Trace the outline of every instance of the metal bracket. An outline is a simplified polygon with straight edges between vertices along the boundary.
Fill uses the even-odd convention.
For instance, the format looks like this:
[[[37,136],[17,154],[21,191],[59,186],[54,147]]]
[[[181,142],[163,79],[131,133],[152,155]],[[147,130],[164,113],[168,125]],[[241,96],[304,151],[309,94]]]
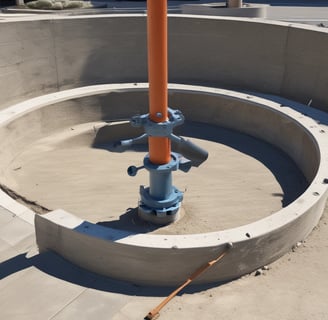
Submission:
[[[116,145],[117,149],[127,148],[137,143],[146,142],[148,137],[166,137],[168,138],[177,145],[177,152],[181,154],[180,169],[185,172],[189,171],[190,167],[188,168],[190,162],[192,167],[193,166],[197,167],[205,161],[208,157],[208,152],[194,144],[190,140],[174,135],[173,132],[173,128],[184,123],[184,117],[181,111],[169,108],[169,118],[167,121],[159,123],[154,122],[149,119],[149,114],[133,116],[130,121],[131,125],[135,127],[144,127],[145,133],[135,138],[119,141]],[[127,171],[138,172],[130,166]]]
[[[169,119],[166,121],[157,123],[149,119],[149,114],[133,116],[130,121],[131,125],[134,127],[144,127],[146,135],[152,137],[168,137],[173,133],[173,128],[184,123],[184,117],[181,111],[168,108]]]
[[[171,153],[171,158],[174,162],[174,166],[169,165],[171,163],[164,165],[167,171],[174,171],[179,170],[184,172],[188,172],[191,169],[192,165],[192,161],[182,156],[178,153]],[[144,159],[144,165],[142,166],[137,167],[133,165],[128,167],[127,172],[129,176],[136,176],[139,170],[143,169],[147,169],[149,171],[153,170],[157,170],[157,171],[161,169],[161,166],[157,166],[151,165],[150,160],[149,162],[148,154]]]
[[[139,170],[144,169],[149,170],[150,183],[149,187],[140,186],[140,199],[138,213],[142,219],[158,224],[165,224],[176,221],[183,196],[183,193],[172,185],[172,171],[180,170],[184,172],[188,172],[192,166],[198,166],[207,159],[208,155],[207,151],[197,146],[190,141],[173,134],[173,128],[184,123],[184,117],[181,111],[168,108],[168,120],[157,123],[151,120],[148,114],[133,116],[129,123],[134,127],[144,127],[145,133],[136,138],[123,140],[116,144],[117,148],[125,149],[134,144],[145,141],[149,137],[167,137],[177,145],[179,153],[172,152],[170,162],[162,165],[157,165],[152,163],[149,158],[149,154],[145,155],[143,166],[128,166],[127,173],[131,176],[135,176]],[[162,113],[158,116],[162,117]]]

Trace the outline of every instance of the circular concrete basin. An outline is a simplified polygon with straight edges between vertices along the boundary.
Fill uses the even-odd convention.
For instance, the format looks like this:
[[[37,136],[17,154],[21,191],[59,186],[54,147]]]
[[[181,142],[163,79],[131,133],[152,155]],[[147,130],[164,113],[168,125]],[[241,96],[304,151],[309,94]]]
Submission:
[[[179,133],[193,139],[214,152],[208,163],[186,175],[182,173],[176,176],[176,184],[185,191],[184,215],[176,224],[160,229],[136,221],[132,210],[123,211],[136,205],[138,198],[137,189],[139,184],[146,184],[144,173],[133,180],[124,171],[128,165],[141,163],[143,155],[138,151],[118,154],[94,147],[98,129],[104,126],[124,126],[124,137],[135,133],[123,122],[136,113],[144,113],[147,99],[147,84],[118,84],[93,86],[70,90],[30,100],[7,109],[2,118],[1,131],[3,147],[1,173],[3,183],[26,199],[30,198],[55,211],[35,217],[37,240],[40,250],[53,249],[69,260],[93,271],[113,277],[144,284],[176,284],[202,264],[220,254],[229,242],[233,243],[233,248],[221,263],[200,278],[199,282],[222,281],[236,277],[274,260],[309,233],[320,217],[326,196],[326,169],[323,164],[326,159],[326,134],[316,122],[289,108],[265,99],[230,91],[204,87],[177,85],[170,85],[170,103],[173,108],[179,108],[189,120]],[[121,133],[110,139],[122,138],[122,130],[117,130]],[[33,122],[33,130],[24,130]],[[109,168],[107,177],[106,163]]]
[[[137,200],[137,187],[144,182],[143,173],[132,179],[124,174],[126,164],[138,164],[142,152],[116,154],[90,146],[99,127],[111,123],[116,125],[136,113],[145,113],[147,86],[141,83],[147,81],[146,24],[145,15],[121,15],[11,17],[1,19],[0,43],[2,53],[0,76],[4,85],[0,87],[0,174],[1,180],[0,205],[17,215],[27,213],[35,218],[36,237],[40,251],[53,250],[74,263],[101,274],[142,284],[167,285],[180,283],[199,267],[226,250],[227,242],[234,245],[222,261],[198,279],[199,283],[228,280],[240,276],[275,260],[308,235],[320,219],[327,197],[327,115],[320,111],[328,109],[327,82],[327,28],[261,20],[183,15],[169,15],[169,73],[171,82],[189,85],[170,85],[170,107],[181,109],[189,121],[181,133],[214,151],[206,164],[187,175],[175,175],[175,182],[185,194],[184,207],[185,213],[179,222],[167,228],[152,229],[131,219]],[[112,163],[114,158],[121,167],[112,168],[111,177],[102,177],[103,163]],[[196,84],[255,93],[251,95],[225,90],[192,86]],[[116,188],[124,178],[126,188]],[[86,194],[100,195],[98,198],[87,199]],[[34,214],[26,205],[43,214]],[[110,199],[103,190],[111,189]],[[268,101],[255,95],[268,96]],[[89,185],[84,172],[89,172]],[[99,160],[99,167],[90,165]],[[120,201],[123,191],[126,201]]]
[[[60,208],[72,213],[85,220],[114,228],[138,232],[161,234],[188,234],[210,232],[244,225],[270,215],[288,205],[304,192],[308,184],[303,174],[289,157],[275,146],[241,132],[223,127],[224,123],[215,124],[203,117],[202,122],[197,122],[197,117],[176,129],[177,133],[191,139],[209,152],[209,158],[201,167],[192,169],[188,174],[178,171],[174,173],[174,184],[185,193],[181,220],[162,228],[140,221],[134,212],[139,199],[139,185],[148,185],[148,174],[144,169],[134,178],[127,176],[126,169],[132,164],[140,165],[147,151],[147,146],[143,145],[120,153],[108,147],[109,143],[141,134],[141,130],[131,127],[128,122],[113,118],[105,121],[100,113],[93,121],[79,123],[61,128],[48,134],[44,132],[42,137],[26,145],[12,160],[4,172],[2,179],[3,183],[17,194],[50,210]],[[126,92],[112,104],[109,92],[107,105],[109,109],[121,103],[119,99],[124,99],[130,108],[126,111],[132,116],[135,109],[134,103],[136,99],[142,101],[147,105],[147,91]],[[174,93],[170,95],[171,103],[185,108],[188,114],[188,97]],[[73,100],[65,101],[65,110],[72,108],[77,103]],[[91,102],[91,97],[78,98],[81,105]],[[97,94],[92,103],[97,104]],[[206,104],[201,110],[206,113]],[[225,101],[218,101],[218,107]],[[56,117],[63,117],[60,113]]]

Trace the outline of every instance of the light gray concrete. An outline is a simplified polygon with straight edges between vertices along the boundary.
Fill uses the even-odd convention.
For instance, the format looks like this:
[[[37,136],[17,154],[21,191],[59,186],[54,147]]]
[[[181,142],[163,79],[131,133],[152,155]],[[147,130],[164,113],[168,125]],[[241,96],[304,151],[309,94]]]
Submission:
[[[296,23],[302,23],[314,25],[325,24],[328,22],[328,6],[309,6],[309,3],[303,3],[307,6],[301,6],[301,4],[286,3],[286,5],[274,3],[268,3],[268,1],[264,1],[261,3],[250,3],[244,2],[244,7],[236,9],[234,8],[224,8],[226,2],[219,2],[207,1],[209,2],[197,3],[188,3],[180,5],[182,14],[226,16],[257,18],[265,18],[270,20],[285,21]]]
[[[219,16],[231,16],[236,17],[259,18],[267,18],[267,5],[255,4],[246,4],[242,7],[238,7],[237,5],[233,6],[227,8],[224,2],[220,2],[216,3],[212,2],[211,3],[197,4],[185,4],[181,6],[182,14],[194,14],[198,15]]]
[[[16,222],[17,221],[12,221],[6,224],[1,226],[0,230],[1,234],[1,239],[2,239],[11,245],[15,245],[27,237],[33,234],[34,234],[34,230],[31,226],[31,225],[24,221],[20,219]]]
[[[180,109],[189,120],[219,125],[234,129],[261,139],[280,148],[294,160],[311,185],[296,201],[274,214],[256,222],[232,229],[194,235],[155,235],[135,234],[125,231],[108,228],[86,222],[63,211],[54,211],[45,215],[36,215],[36,232],[38,245],[41,251],[51,249],[77,264],[92,271],[136,283],[165,285],[180,283],[190,273],[202,264],[220,254],[228,242],[232,242],[234,247],[219,268],[213,267],[199,282],[222,281],[240,276],[274,260],[289,250],[297,242],[305,238],[317,223],[321,215],[326,198],[327,185],[322,182],[328,175],[325,159],[327,159],[326,135],[322,127],[310,118],[306,117],[286,106],[250,95],[210,88],[178,85],[171,85],[171,100],[180,105]],[[60,127],[101,119],[114,120],[131,113],[131,109],[138,110],[138,102],[134,93],[129,100],[129,92],[146,91],[147,84],[121,84],[79,88],[33,99],[7,109],[2,114],[2,134],[8,138],[2,140],[5,145],[2,161],[4,168],[23,146],[43,135],[56,130]],[[125,100],[120,102],[121,108],[115,108],[99,106],[85,109],[84,105],[65,105],[65,100],[91,95],[101,95],[112,92],[124,94]],[[18,134],[33,121],[35,123],[33,130],[22,136]],[[76,251],[80,243],[84,243],[83,253]],[[304,106],[307,114],[311,115],[311,108]],[[206,112],[199,114],[199,103]],[[326,116],[322,112],[321,122],[326,122]],[[111,251],[115,258],[107,255]]]
[[[108,319],[108,314],[112,320],[130,320],[141,319],[165,297],[173,289],[140,287],[96,276],[76,267],[52,253],[38,255],[32,238],[29,250],[14,250],[6,257],[0,257],[0,318],[15,320],[46,319]],[[264,318],[270,320],[284,319],[289,320],[299,319],[326,320],[326,288],[328,284],[326,274],[328,266],[328,219],[326,211],[318,226],[303,244],[274,263],[270,265],[268,270],[261,276],[254,277],[254,273],[223,285],[191,287],[171,301],[160,313],[160,320],[167,320],[175,318],[192,319],[204,318],[214,320],[218,317],[234,320],[259,320]],[[5,213],[2,210],[0,216]]]
[[[170,82],[192,84],[199,84],[275,94],[306,104],[312,100],[312,106],[325,110],[328,108],[328,102],[325,90],[328,79],[325,62],[327,29],[287,23],[216,17],[205,17],[173,15],[169,19],[170,40],[169,51],[169,68]],[[2,108],[22,99],[60,90],[92,84],[123,82],[147,82],[146,41],[146,23],[144,15],[99,15],[79,17],[28,17],[4,19],[0,21],[1,27],[0,44],[4,55],[1,61],[0,77],[8,84],[0,89],[0,104]],[[37,44],[38,50],[31,55],[31,51]]]
[[[206,290],[199,296],[192,295],[185,297],[186,305],[180,299],[162,313],[162,318],[171,319],[181,313],[189,318],[198,317],[205,317],[209,319],[217,319],[217,312],[226,318],[237,319],[243,318],[248,319],[289,319],[294,320],[296,317],[300,319],[315,319],[321,320],[326,318],[325,305],[326,301],[321,298],[325,296],[324,289],[327,277],[325,276],[326,264],[326,240],[324,235],[328,233],[316,231],[310,238],[308,247],[301,248],[300,254],[291,254],[274,264],[274,269],[272,273],[255,282],[253,278],[244,278],[218,289]],[[7,253],[0,268],[4,279],[0,282],[1,296],[1,306],[7,306],[1,309],[0,314],[9,319],[22,318],[29,319],[37,314],[43,319],[49,318],[49,312],[47,307],[41,309],[39,304],[32,303],[28,305],[23,303],[20,313],[16,311],[16,304],[9,303],[5,289],[9,291],[11,299],[23,299],[34,292],[30,289],[36,287],[41,292],[45,292],[57,283],[53,281],[46,282],[52,286],[39,285],[37,281],[38,276],[33,275],[29,278],[34,281],[27,281],[25,286],[21,286],[20,279],[26,275],[21,269],[38,268],[45,270],[51,274],[51,267],[53,260],[43,260],[46,266],[42,269],[41,265],[20,264],[20,251],[4,241],[0,241],[1,246]],[[302,82],[298,87],[298,81],[310,71],[310,84],[313,79],[320,85],[326,82],[324,65],[320,66],[315,64],[316,58],[321,59],[319,50],[308,50],[315,53],[314,59],[305,54],[302,61],[298,61],[286,74],[285,84],[289,86],[284,91],[280,91],[278,84],[273,91],[269,81],[256,68],[256,75],[263,84],[257,83],[254,78],[248,83],[244,78],[245,67],[248,71],[246,64],[239,63],[231,69],[239,69],[243,83],[238,80],[225,82],[224,77],[217,75],[217,85],[235,86],[256,91],[260,87],[262,92],[277,94],[283,93],[284,97],[291,97],[307,103],[312,99],[312,92],[316,93],[312,102],[314,106],[326,109],[325,90],[309,87]],[[28,67],[34,64],[30,60],[21,54],[21,47],[16,51],[20,52],[19,60],[15,60],[15,50],[10,49],[13,54],[2,59],[5,63],[1,70],[2,79],[6,80],[7,87],[1,86],[1,104],[2,108],[11,104],[15,101],[23,101],[26,97],[36,96],[48,92],[53,92],[61,87],[58,81],[53,81],[51,71],[51,87],[45,88],[42,84],[41,78],[31,76],[34,70]],[[279,56],[284,62],[284,54],[298,57],[292,50],[294,41],[299,42],[296,50],[305,50],[299,39],[304,35],[306,40],[313,39],[312,45],[320,48],[326,37],[326,31],[317,29],[319,37],[313,36],[316,30],[312,28],[299,27],[299,33],[294,40],[288,36],[283,38],[287,44],[290,40],[288,51],[285,46]],[[136,298],[131,300],[112,318],[117,319],[135,319],[137,314],[142,316],[158,302],[160,302],[161,298],[151,299]],[[56,307],[50,306],[52,312],[56,313],[50,318],[54,318],[67,308],[67,313],[70,317],[79,316],[74,309],[70,309],[70,304],[84,292],[68,287],[72,296],[61,299]],[[24,18],[20,23],[0,34],[2,47],[6,48],[13,38],[5,39],[8,33],[18,36],[27,23],[32,23],[33,18]],[[251,62],[254,67],[261,57],[268,62],[270,49],[269,41],[262,41],[261,46],[255,47],[255,37],[253,37],[252,45],[258,50]],[[191,78],[185,77],[186,82],[194,82],[203,83],[207,81],[205,73],[196,74],[203,69],[196,64],[192,61],[197,72],[188,74]],[[2,196],[1,205],[5,203],[4,207],[16,208],[24,219],[30,219],[30,214],[15,203]],[[258,36],[268,36],[268,27],[264,25],[258,25],[259,28],[254,28]],[[286,24],[269,23],[274,31],[286,28]],[[90,286],[90,282],[83,282],[84,277],[90,279],[90,274],[80,276],[79,283],[86,287]],[[194,47],[189,45],[184,52],[190,52],[192,57],[199,57],[199,51],[193,52],[187,50]],[[255,22],[240,20],[241,26],[245,28],[249,25],[255,24]],[[31,81],[20,82],[22,70]],[[72,78],[68,77],[65,86],[79,86],[71,81]],[[328,222],[324,219],[320,224],[323,231]],[[96,310],[92,312],[88,307],[89,313],[96,317],[100,317]],[[211,62],[220,65],[220,60],[210,57]],[[60,282],[60,274],[53,272],[53,276]],[[47,293],[47,297],[53,298],[52,294],[56,297],[59,293]],[[124,290],[135,293],[131,288],[123,286]],[[4,24],[8,24],[8,19],[1,22],[1,31]],[[237,23],[227,19],[227,26]],[[22,230],[21,227],[27,224],[21,224],[17,229],[13,226],[13,230]],[[73,51],[70,56],[69,63],[73,63]],[[178,29],[181,37],[185,28]],[[114,286],[107,286],[108,290],[115,290]],[[219,53],[219,48],[214,47],[214,52]],[[287,33],[297,26],[290,26]],[[214,78],[212,73],[211,83],[215,84]],[[73,275],[64,281],[72,281]],[[286,65],[281,62],[280,66],[284,69]],[[32,246],[32,239],[26,246]],[[231,311],[231,305],[238,306]],[[183,61],[181,57],[180,67],[185,68],[181,62]],[[250,55],[250,50],[246,54],[247,59]],[[215,37],[215,33],[211,32],[210,36]],[[185,35],[191,37],[189,33],[185,31]],[[25,69],[21,68],[21,64],[25,64]],[[120,76],[116,74],[116,79],[120,80]],[[148,294],[141,290],[139,294]],[[235,48],[230,42],[230,49]],[[292,296],[297,291],[297,298]],[[102,288],[99,281],[98,290]],[[179,23],[184,27],[182,19]],[[71,273],[76,275],[76,269]],[[300,93],[301,99],[296,98]],[[216,24],[209,24],[215,28]],[[237,45],[237,49],[244,48]],[[14,261],[9,261],[11,256]],[[66,33],[62,30],[62,36]],[[256,291],[260,287],[262,291]],[[182,47],[178,46],[180,52]],[[99,61],[104,63],[105,59]],[[261,67],[265,65],[262,61]],[[271,72],[265,75],[272,75]],[[22,249],[25,255],[26,250]],[[275,303],[272,303],[272,296]],[[12,19],[16,23],[17,19]],[[263,48],[263,53],[259,53]],[[45,280],[42,276],[40,280]],[[263,296],[263,292],[268,294]],[[203,308],[200,312],[198,308]]]
[[[291,7],[281,6],[270,6],[267,11],[267,18],[273,20],[277,20],[293,22],[297,22],[317,25],[321,23],[326,24],[328,21],[328,6],[313,7],[305,6],[296,6]]]
[[[0,293],[0,299],[7,308],[2,308],[1,313],[2,317],[6,319],[17,319],[20,317],[24,319],[38,319],[42,320],[53,317],[58,312],[61,310],[62,306],[71,302],[72,298],[77,297],[86,289],[79,286],[74,286],[64,281],[58,281],[55,277],[51,277],[36,269],[32,270],[24,270],[25,274],[20,277],[19,280],[7,285]],[[25,289],[29,287],[29,295],[24,294]],[[48,306],[40,312],[40,306]]]

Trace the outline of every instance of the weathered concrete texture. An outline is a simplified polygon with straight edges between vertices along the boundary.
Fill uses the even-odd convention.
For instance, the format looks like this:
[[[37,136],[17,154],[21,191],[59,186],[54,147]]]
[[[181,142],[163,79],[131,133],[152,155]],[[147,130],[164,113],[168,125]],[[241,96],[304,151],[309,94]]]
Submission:
[[[20,100],[24,97],[29,97],[38,95],[42,93],[52,92],[58,89],[56,57],[54,50],[54,45],[52,32],[51,28],[52,22],[45,20],[37,20],[31,23],[24,21],[15,21],[4,23],[1,20],[0,51],[0,87],[0,92],[2,108],[10,101],[15,101]]]
[[[147,65],[146,52],[147,48],[146,39],[146,22],[145,17],[134,17],[128,22],[122,24],[122,17],[116,16],[111,17],[110,20],[108,16],[98,16],[93,19],[81,19],[77,18],[72,21],[67,19],[53,21],[54,39],[56,46],[57,68],[59,84],[61,89],[69,88],[89,84],[143,81],[147,81]]]
[[[61,208],[91,222],[102,222],[109,226],[142,232],[149,231],[149,225],[135,223],[132,212],[128,209],[137,206],[139,186],[148,182],[147,172],[143,169],[134,179],[128,176],[125,169],[132,164],[139,165],[146,151],[138,152],[117,153],[93,147],[94,139],[99,140],[101,131],[96,129],[107,124],[106,120],[111,122],[107,125],[111,132],[96,143],[127,139],[137,134],[128,123],[118,122],[114,119],[128,118],[135,113],[144,113],[147,105],[147,91],[138,89],[139,85],[134,85],[135,92],[111,91],[105,94],[82,97],[61,102],[21,117],[6,127],[3,133],[7,138],[3,142],[4,147],[1,156],[1,182],[27,199],[33,200],[50,209]],[[176,130],[177,134],[199,139],[198,143],[210,152],[210,156],[204,165],[187,174],[180,172],[174,173],[174,184],[182,191],[186,190],[183,205],[188,214],[170,228],[157,230],[175,234],[201,233],[235,227],[255,221],[277,211],[297,198],[307,187],[304,177],[293,161],[284,153],[269,144],[238,132],[239,128],[227,118],[234,108],[243,105],[240,101],[222,97],[171,91],[169,95],[170,105],[182,109],[190,121]],[[200,105],[206,108],[211,120],[197,113]],[[239,194],[237,209],[234,201],[235,194]],[[32,122],[36,122],[31,131],[28,125]],[[293,169],[297,169],[298,174],[293,176]],[[217,210],[216,203],[220,203],[220,211]],[[309,152],[315,160],[315,152]],[[234,130],[221,128],[231,126]],[[15,132],[26,132],[17,136]],[[197,123],[189,123],[197,120],[202,121]],[[302,177],[301,182],[296,176]]]
[[[271,214],[288,205],[304,192],[308,185],[304,176],[292,160],[283,152],[269,144],[241,133],[214,125],[199,123],[187,122],[174,133],[187,137],[208,151],[210,155],[205,164],[198,168],[193,168],[189,173],[175,172],[173,176],[174,185],[184,192],[183,207],[181,218],[175,223],[158,229],[138,219],[135,210],[139,196],[139,186],[149,182],[147,170],[140,170],[137,176],[131,177],[125,172],[131,164],[140,165],[147,150],[145,145],[120,153],[107,147],[111,142],[136,136],[136,129],[126,122],[107,123],[96,121],[68,127],[35,141],[17,155],[6,169],[1,181],[6,181],[6,186],[28,199],[32,199],[48,209],[60,208],[77,215],[81,218],[90,222],[99,223],[110,227],[138,232],[149,232],[163,234],[184,234],[208,232],[235,227],[255,221]],[[238,194],[238,207],[235,202],[235,194]],[[220,210],[214,204],[219,204]]]
[[[232,88],[246,89],[263,92],[279,93],[284,69],[284,52],[288,31],[288,27],[277,24],[262,23],[260,28],[249,20],[244,21],[226,20],[215,18],[197,18],[198,23],[188,23],[190,18],[183,19],[173,16],[170,21],[170,30],[172,30],[169,49],[170,55],[169,73],[171,82],[180,83],[193,83]]]
[[[294,27],[289,28],[288,40],[286,48],[285,64],[285,71],[281,89],[281,95],[294,99],[298,96],[297,100],[303,103],[316,106],[323,108],[327,103],[328,69],[327,57],[328,53],[327,31],[325,30],[314,32],[311,27],[298,28]]]
[[[324,110],[328,110],[328,98],[324,91],[327,83],[326,42],[328,30],[321,28],[258,20],[215,17],[171,15],[169,19],[169,72],[170,82],[193,84],[208,84],[212,86],[243,89],[280,95],[307,104],[312,98],[312,105]],[[1,26],[0,43],[2,50],[0,77],[5,80],[6,86],[0,86],[0,104],[2,108],[16,101],[54,91],[91,84],[125,82],[141,82],[147,80],[146,43],[146,22],[145,15],[101,15],[97,16],[69,17],[26,17],[0,21]]]
[[[38,319],[42,320],[47,319],[61,320],[66,319],[97,319],[130,320],[141,319],[170,293],[173,288],[140,287],[98,276],[79,268],[50,252],[39,254],[34,246],[34,239],[30,239],[30,249],[14,249],[8,244],[7,256],[0,257],[0,316],[5,319],[22,320]],[[297,248],[269,266],[269,270],[265,270],[261,276],[254,277],[254,273],[223,285],[189,287],[162,309],[160,319],[171,320],[178,317],[184,319],[207,319],[216,320],[219,314],[221,318],[236,320],[258,320],[262,319],[275,320],[281,319],[288,320],[326,320],[326,290],[328,283],[326,273],[328,266],[328,219],[327,209],[317,228],[311,234],[305,243],[301,243]],[[0,211],[0,221],[4,213]]]
[[[223,2],[216,3],[192,4],[185,4],[181,6],[181,10],[183,14],[193,14],[213,16],[232,16],[237,17],[260,18],[266,18],[267,12],[267,6],[259,4],[260,5],[245,4],[244,7],[237,4],[236,3],[227,8]]]
[[[127,231],[117,230],[89,223],[62,211],[54,211],[44,216],[36,215],[36,234],[40,250],[52,249],[71,261],[92,271],[137,283],[165,285],[180,283],[189,274],[205,262],[214,258],[224,250],[227,242],[233,242],[234,246],[222,263],[214,267],[197,281],[204,282],[222,281],[240,276],[276,259],[286,252],[297,242],[305,238],[317,223],[322,213],[326,199],[327,187],[324,181],[328,174],[326,165],[327,151],[326,132],[312,119],[279,104],[253,96],[217,89],[191,86],[171,85],[173,102],[181,104],[181,109],[189,119],[212,124],[219,124],[262,139],[283,149],[297,164],[310,183],[308,189],[293,203],[274,214],[256,222],[232,229],[193,235],[158,235],[136,234]],[[109,112],[99,107],[87,113],[73,105],[72,110],[64,104],[65,99],[77,98],[87,95],[102,95],[107,92],[124,93],[125,98],[129,99],[129,92],[146,91],[147,84],[122,84],[81,88],[34,99],[12,107],[3,112],[2,127],[6,128],[15,127],[16,135],[7,135],[13,146],[6,148],[12,157],[20,150],[16,145],[27,143],[45,134],[56,130],[56,123],[60,126],[77,123],[96,115],[100,120],[105,115],[111,114],[113,120],[130,110],[133,98],[118,110],[118,106]],[[30,122],[31,116],[38,120],[33,132],[21,136],[22,129]],[[199,114],[199,101],[206,112]],[[304,110],[311,116],[311,108],[304,106]],[[3,152],[3,159],[9,162],[9,157]],[[83,253],[77,250],[83,242]],[[324,113],[321,118],[322,123],[327,120]],[[109,252],[116,256],[113,260]],[[54,102],[63,102],[58,106]],[[226,102],[221,104],[222,97]]]
[[[114,313],[112,303],[118,303],[120,310],[111,318],[116,319],[135,319],[143,316],[159,302],[161,298],[134,297],[135,294],[144,295],[154,294],[163,295],[163,291],[158,292],[144,290],[138,287],[121,284],[118,289],[116,284],[107,284],[103,277],[91,283],[92,275],[84,272],[63,261],[56,265],[57,258],[44,259],[44,255],[38,256],[31,261],[25,258],[26,249],[16,248],[0,238],[1,267],[0,298],[1,305],[0,316],[7,319],[37,319],[88,318],[93,317],[101,320],[105,315]],[[266,276],[257,278],[247,277],[217,288],[206,289],[198,295],[190,294],[177,298],[167,309],[163,310],[161,318],[168,319],[179,317],[191,319],[196,318],[217,319],[218,315],[230,319],[281,319],[292,320],[296,318],[322,320],[327,318],[325,292],[327,285],[326,271],[327,267],[327,216],[320,222],[320,229],[310,235],[308,242],[295,253],[291,253],[275,263]],[[47,90],[43,88],[41,82],[46,79],[37,78],[30,82],[18,83],[19,77],[15,78],[16,82],[10,79],[10,75],[19,74],[18,63],[11,68],[1,67],[2,78],[7,80],[5,86],[1,85],[1,108],[17,100],[24,100],[27,95],[34,96],[45,92],[57,90],[58,82],[53,81]],[[82,299],[92,294],[88,288],[93,285],[99,290],[126,292],[131,295],[126,305],[122,308],[123,298],[111,298],[114,294],[108,292],[102,296],[98,294],[97,301],[108,305],[95,310]],[[298,81],[304,74],[299,71],[288,79],[296,84],[291,95],[287,89],[285,96],[296,96],[309,88],[302,85],[298,87]],[[1,205],[12,208],[12,212],[24,214],[21,207],[1,194]],[[255,46],[256,42],[251,43],[260,51],[270,49],[270,41]],[[327,101],[321,91],[314,99],[322,99],[321,108],[327,108]],[[304,224],[308,226],[312,225],[314,216],[304,216]],[[8,41],[2,41],[8,33],[0,32],[1,46],[5,48]],[[23,231],[22,227],[31,227],[20,223],[19,228],[13,227],[13,233]],[[260,86],[253,81],[246,85],[254,90]],[[26,246],[31,246],[33,241],[28,235],[22,242],[26,240]],[[28,58],[26,61],[26,75],[31,75]],[[12,223],[6,216],[0,220],[5,224]],[[202,82],[195,72],[191,80]],[[325,73],[319,70],[320,77],[325,81]],[[323,40],[312,43],[319,48]],[[3,27],[9,21],[1,21],[1,31]],[[328,121],[317,118],[324,126]],[[301,112],[306,113],[312,109],[303,108]],[[196,71],[198,67],[197,61],[193,61]],[[322,188],[321,182],[313,187]],[[225,83],[218,73],[217,79]],[[279,94],[279,91],[272,90],[268,92]],[[307,36],[304,40],[304,46],[307,46]],[[219,63],[221,59],[214,59],[214,63]],[[251,61],[254,67],[259,61]],[[213,53],[218,54],[220,50],[216,49]],[[288,232],[284,231],[283,236],[288,236]],[[259,77],[259,82],[267,79]],[[317,212],[323,208],[322,202]],[[78,309],[82,304],[85,310]],[[12,97],[8,91],[16,94]],[[21,134],[25,134],[27,130],[22,130]],[[246,28],[245,21],[241,25]],[[66,85],[74,86],[74,82]],[[309,31],[310,36],[315,31]],[[310,189],[314,192],[320,189]],[[236,85],[240,84],[236,79]],[[301,228],[300,224],[295,228]]]

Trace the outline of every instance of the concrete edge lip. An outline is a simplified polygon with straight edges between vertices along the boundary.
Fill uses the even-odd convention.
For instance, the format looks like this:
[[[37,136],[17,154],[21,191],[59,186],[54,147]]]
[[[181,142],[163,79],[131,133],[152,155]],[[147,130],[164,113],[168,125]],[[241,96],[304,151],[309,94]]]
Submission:
[[[321,217],[326,199],[328,185],[322,182],[328,177],[328,138],[322,127],[311,118],[311,108],[305,106],[307,117],[289,107],[283,107],[278,103],[251,95],[222,89],[176,84],[169,84],[169,91],[198,92],[209,95],[218,95],[239,100],[246,100],[259,107],[268,109],[284,118],[291,119],[312,137],[320,155],[320,163],[316,174],[308,189],[293,203],[270,216],[244,226],[210,233],[187,235],[158,235],[134,234],[124,231],[107,228],[84,221],[60,209],[41,216],[35,214],[35,223],[37,242],[41,250],[52,249],[71,261],[89,270],[117,278],[143,284],[176,284],[192,271],[199,267],[199,260],[195,261],[194,256],[198,255],[202,263],[222,250],[228,242],[237,244],[227,258],[219,274],[214,271],[200,279],[200,283],[231,279],[251,271],[258,267],[271,262],[286,252],[297,242],[305,238],[311,231]],[[114,84],[89,86],[50,94],[25,101],[8,108],[0,112],[0,126],[7,124],[26,113],[65,100],[115,91],[147,90],[148,84],[141,83],[137,84]],[[164,274],[148,271],[146,265],[149,258],[155,270],[158,259],[166,258]],[[82,241],[91,252],[96,252],[92,264],[87,257],[76,253],[76,247]],[[121,268],[132,258],[142,265],[140,269],[134,268],[135,273],[131,276],[131,267]],[[99,267],[98,253],[99,260],[104,259],[103,253],[118,256],[115,262],[106,260],[105,267]],[[6,207],[11,206],[15,214],[14,199],[11,203],[2,206]],[[0,192],[0,206],[6,195]],[[189,264],[181,268],[181,262]],[[64,238],[58,240],[59,234]],[[145,258],[139,255],[145,253]],[[319,112],[315,110],[317,118]],[[175,269],[180,266],[179,272]]]
[[[199,4],[184,4],[181,6],[182,14],[211,15],[222,16],[247,17],[250,18],[265,18],[267,14],[266,12],[269,5],[267,4],[244,4],[241,8],[234,7],[230,8],[218,5],[221,3],[201,3]]]

